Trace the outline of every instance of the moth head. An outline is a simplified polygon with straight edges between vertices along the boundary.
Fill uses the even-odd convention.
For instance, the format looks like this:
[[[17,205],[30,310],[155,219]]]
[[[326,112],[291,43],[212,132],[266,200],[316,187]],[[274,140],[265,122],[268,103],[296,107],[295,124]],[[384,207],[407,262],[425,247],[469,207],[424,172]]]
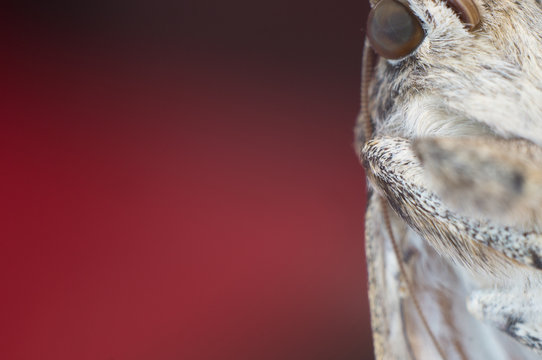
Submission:
[[[367,22],[367,35],[371,46],[379,56],[375,70],[373,85],[371,89],[372,115],[376,130],[382,134],[415,137],[431,135],[465,135],[485,133],[504,137],[523,137],[542,145],[542,21],[542,7],[537,0],[371,0],[372,9]]]

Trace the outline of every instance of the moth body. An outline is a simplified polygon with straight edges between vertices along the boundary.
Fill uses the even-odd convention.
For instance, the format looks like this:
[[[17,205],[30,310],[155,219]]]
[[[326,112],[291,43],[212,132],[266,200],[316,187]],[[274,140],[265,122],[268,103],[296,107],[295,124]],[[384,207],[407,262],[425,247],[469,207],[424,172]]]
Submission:
[[[480,22],[474,26],[466,26],[465,19],[457,11],[457,1],[407,0],[400,2],[418,19],[426,36],[412,54],[400,59],[377,58],[368,91],[368,110],[373,130],[371,135],[363,132],[367,128],[362,115],[356,129],[356,147],[366,168],[372,194],[366,218],[366,238],[372,319],[376,354],[379,359],[436,359],[444,355],[448,359],[542,359],[542,165],[542,4],[536,0],[470,0],[462,5],[475,6]],[[392,235],[386,228],[380,196],[391,210],[392,230],[399,244],[399,254],[394,254]],[[415,309],[414,295],[419,298],[420,306],[439,345],[435,346]],[[414,283],[415,295],[405,291],[405,276]],[[401,271],[397,258],[405,265],[406,274]]]

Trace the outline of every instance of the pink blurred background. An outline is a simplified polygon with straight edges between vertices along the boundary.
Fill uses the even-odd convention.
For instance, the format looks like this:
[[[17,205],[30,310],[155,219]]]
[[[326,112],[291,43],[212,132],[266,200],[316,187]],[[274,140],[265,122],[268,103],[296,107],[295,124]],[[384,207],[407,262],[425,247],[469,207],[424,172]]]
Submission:
[[[367,1],[278,0],[271,2],[237,1],[84,1],[54,0],[47,2],[23,0],[7,5],[2,13],[2,94],[0,98],[1,224],[0,272],[2,288],[0,359],[209,360],[249,359],[266,360],[372,359],[363,249],[364,175],[352,148],[352,129],[359,107],[360,61]]]

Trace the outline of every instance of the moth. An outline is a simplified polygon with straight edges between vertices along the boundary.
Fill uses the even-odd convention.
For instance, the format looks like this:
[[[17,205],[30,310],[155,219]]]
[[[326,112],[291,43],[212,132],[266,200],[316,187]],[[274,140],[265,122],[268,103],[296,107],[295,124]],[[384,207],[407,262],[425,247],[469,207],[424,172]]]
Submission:
[[[376,359],[542,359],[542,5],[540,0],[371,0],[362,70],[362,107],[355,131],[356,147],[369,180],[369,197],[365,223],[371,317]]]

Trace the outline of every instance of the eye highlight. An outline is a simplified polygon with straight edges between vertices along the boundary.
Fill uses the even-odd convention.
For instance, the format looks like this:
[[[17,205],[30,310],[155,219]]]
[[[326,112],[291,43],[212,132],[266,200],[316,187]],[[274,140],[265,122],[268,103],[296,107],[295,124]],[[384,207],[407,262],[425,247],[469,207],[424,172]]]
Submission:
[[[448,6],[454,10],[458,15],[463,23],[467,26],[469,30],[473,30],[479,25],[480,21],[480,15],[477,7],[475,3],[471,0],[446,0]]]
[[[381,56],[388,59],[400,59],[414,52],[424,39],[425,35],[419,20],[406,6],[395,0],[382,0],[374,6],[369,15],[367,26],[367,35],[373,49]]]

